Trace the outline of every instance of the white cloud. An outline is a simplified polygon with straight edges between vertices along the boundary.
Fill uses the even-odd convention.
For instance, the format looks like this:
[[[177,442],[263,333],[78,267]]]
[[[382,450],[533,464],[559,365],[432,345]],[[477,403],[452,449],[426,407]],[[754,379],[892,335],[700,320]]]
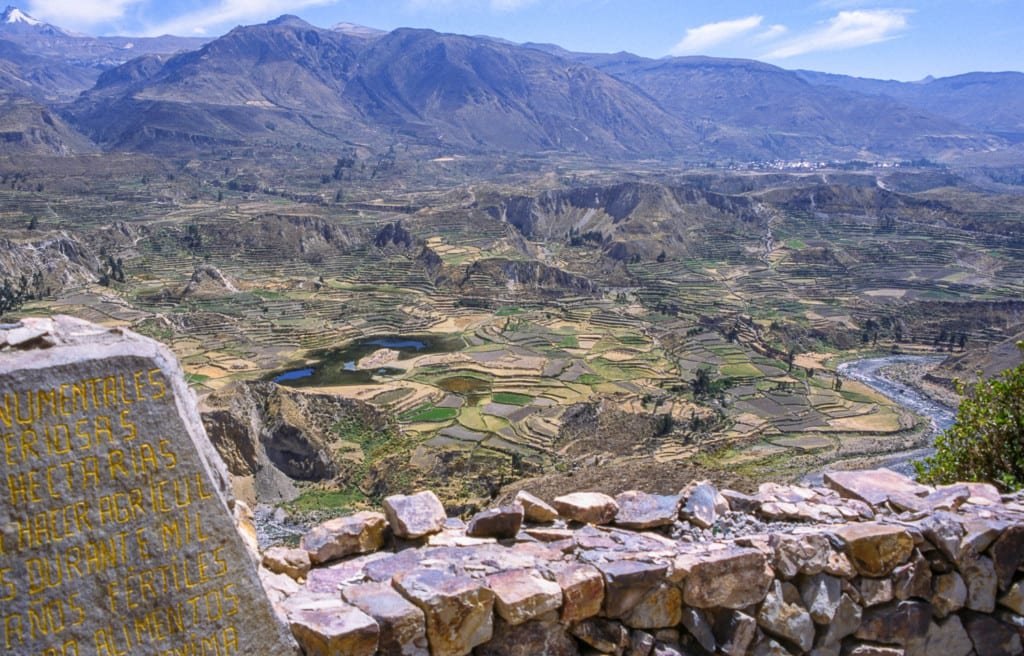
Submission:
[[[27,12],[34,17],[60,27],[85,28],[115,20],[124,16],[129,8],[135,5],[142,4],[146,0],[33,0],[27,4]]]
[[[432,11],[458,9],[475,9],[486,8],[496,12],[513,12],[537,4],[540,0],[406,0],[405,4],[408,8],[418,11]]]
[[[877,3],[872,0],[819,0],[816,6],[828,9],[846,9],[862,7],[868,5]]]
[[[492,9],[496,11],[507,12],[515,11],[536,3],[537,0],[490,0],[490,5]]]
[[[294,13],[306,7],[334,4],[338,0],[219,0],[201,9],[176,16],[159,24],[148,26],[144,32],[149,35],[176,34],[211,34],[220,32],[225,27],[268,20],[286,13]]]
[[[841,11],[819,28],[798,36],[765,55],[765,59],[782,59],[819,51],[851,49],[892,39],[908,26],[907,10],[887,9],[873,10]]]
[[[755,35],[755,39],[759,41],[769,41],[780,37],[784,34],[788,32],[788,28],[784,25],[780,24],[774,24]]]
[[[763,16],[753,15],[744,18],[707,24],[686,30],[685,37],[669,51],[673,55],[694,54],[704,52],[716,45],[732,40],[759,27],[763,20]]]

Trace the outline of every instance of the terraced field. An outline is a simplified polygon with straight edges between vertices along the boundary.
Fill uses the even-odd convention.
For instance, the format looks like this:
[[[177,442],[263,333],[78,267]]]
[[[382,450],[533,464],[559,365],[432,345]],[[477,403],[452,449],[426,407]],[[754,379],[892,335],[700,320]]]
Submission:
[[[551,310],[531,311],[518,310],[513,315],[506,311],[476,317],[470,329],[460,334],[469,346],[458,352],[417,356],[400,361],[405,373],[395,376],[381,376],[366,384],[329,387],[326,391],[372,402],[393,411],[407,433],[420,436],[430,448],[489,449],[509,456],[516,455],[539,467],[552,462],[560,448],[559,431],[565,411],[574,404],[606,396],[622,406],[665,395],[664,388],[680,384],[675,365],[653,341],[630,327],[607,328],[563,318]]]
[[[831,358],[818,353],[936,350],[939,333],[961,335],[971,347],[998,342],[1017,330],[1024,312],[1024,206],[1018,198],[970,193],[960,207],[957,195],[943,190],[902,194],[830,185],[812,176],[746,181],[743,193],[713,191],[729,177],[655,175],[662,183],[620,183],[627,173],[592,169],[574,178],[526,174],[447,186],[386,179],[353,183],[343,202],[317,190],[315,169],[295,168],[258,192],[211,185],[220,170],[208,161],[167,170],[151,163],[97,181],[78,169],[36,191],[30,186],[0,190],[4,277],[35,274],[40,252],[53,263],[42,273],[48,290],[24,308],[28,313],[62,312],[147,333],[171,345],[200,395],[239,381],[324,365],[324,354],[378,337],[444,336],[458,345],[442,352],[379,354],[381,365],[356,367],[344,382],[315,389],[366,401],[390,412],[413,447],[410,463],[445,475],[447,453],[470,473],[497,468],[499,481],[580,469],[595,461],[637,472],[651,462],[669,467],[694,462],[755,474],[769,468],[796,475],[808,464],[887,451],[923,438],[915,419],[851,380],[837,384]],[[122,264],[126,279],[98,282],[114,260]],[[602,416],[626,417],[613,430],[627,434],[608,435]],[[706,375],[711,389],[696,389],[698,375]]]

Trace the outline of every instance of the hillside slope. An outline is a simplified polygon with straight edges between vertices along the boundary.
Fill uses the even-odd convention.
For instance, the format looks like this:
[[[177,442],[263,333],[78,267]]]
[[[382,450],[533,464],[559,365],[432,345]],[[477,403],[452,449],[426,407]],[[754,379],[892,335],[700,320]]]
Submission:
[[[196,52],[175,56],[163,63],[134,61],[101,76],[96,86],[71,107],[71,116],[90,134],[107,147],[161,147],[160,142],[237,143],[246,141],[323,140],[410,140],[437,147],[470,150],[506,149],[513,151],[563,150],[598,156],[664,154],[687,145],[687,127],[637,90],[593,69],[532,50],[466,37],[439,34],[428,30],[399,30],[372,41],[340,31],[319,29],[287,15],[264,25],[238,28]]]

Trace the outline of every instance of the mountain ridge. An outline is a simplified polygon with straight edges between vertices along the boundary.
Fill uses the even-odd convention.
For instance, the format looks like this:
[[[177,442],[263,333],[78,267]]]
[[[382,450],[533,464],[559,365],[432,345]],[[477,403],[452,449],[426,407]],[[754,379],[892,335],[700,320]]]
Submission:
[[[56,58],[86,66],[108,67],[124,63],[138,55],[153,54],[167,54],[186,49],[193,49],[210,40],[205,38],[168,35],[151,37],[109,36],[93,36],[76,33],[34,18],[15,6],[9,4],[0,17],[0,39],[14,42],[31,54]]]
[[[1024,73],[1013,71],[991,72],[973,72],[940,78],[929,78],[916,82],[887,81],[806,71],[795,72],[812,84],[836,86],[852,91],[889,96],[935,114],[1008,138],[1016,142],[1024,142]]]
[[[406,28],[385,32],[343,22],[325,30],[288,13],[261,25],[241,26],[192,50],[165,52],[173,44],[197,45],[200,40],[172,41],[178,37],[161,37],[132,52],[138,55],[114,66],[108,55],[121,37],[102,37],[85,74],[82,61],[56,60],[50,50],[58,37],[10,39],[0,22],[0,41],[21,49],[20,60],[0,47],[0,89],[59,107],[68,122],[104,148],[164,152],[183,146],[198,150],[247,144],[349,144],[359,141],[386,148],[402,142],[439,153],[565,153],[597,158],[670,159],[694,161],[935,159],[943,162],[1007,151],[1024,140],[1024,74],[971,74],[957,77],[987,85],[981,101],[951,78],[905,83],[790,70],[752,60],[688,57],[650,59],[627,53],[575,53],[553,44],[514,44],[504,40]],[[19,32],[38,31],[44,24],[11,7]],[[1004,112],[983,111],[1005,85],[1011,101]],[[24,75],[42,62],[53,74]],[[81,39],[53,28],[82,47]]]
[[[118,36],[110,37],[94,37],[76,33],[34,18],[16,6],[9,5],[0,16],[0,92],[49,105],[52,110],[58,105],[73,100],[78,94],[91,88],[103,71],[128,62],[136,57],[157,54],[165,55],[205,43],[206,39],[171,36],[140,38]]]
[[[593,155],[666,151],[685,142],[687,127],[636,90],[589,67],[574,65],[552,56],[464,36],[443,34],[428,30],[399,29],[369,41],[340,32],[316,28],[295,17],[285,16],[263,25],[240,27],[196,51],[171,57],[148,77],[130,76],[132,85],[102,85],[115,76],[125,77],[125,67],[118,68],[70,107],[70,115],[105,144],[132,143],[131,134],[110,135],[123,120],[111,108],[157,102],[216,107],[198,112],[223,114],[227,107],[242,111],[258,121],[284,121],[298,134],[317,132],[340,140],[370,136],[381,128],[427,145],[472,148],[478,145],[515,150],[576,150]],[[315,127],[286,113],[316,107]],[[228,137],[231,128],[201,135],[216,140]],[[256,130],[267,137],[276,130]],[[343,122],[347,133],[337,132]],[[213,127],[212,119],[201,124]]]

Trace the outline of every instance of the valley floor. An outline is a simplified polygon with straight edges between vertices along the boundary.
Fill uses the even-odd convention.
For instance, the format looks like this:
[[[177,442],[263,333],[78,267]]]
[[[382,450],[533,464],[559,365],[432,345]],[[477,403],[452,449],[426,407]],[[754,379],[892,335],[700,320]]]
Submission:
[[[651,183],[623,182],[642,173],[591,169],[572,176],[523,172],[468,180],[465,162],[398,162],[394,171],[375,179],[352,170],[344,199],[317,189],[316,163],[285,167],[271,159],[258,169],[243,160],[190,162],[182,168],[126,156],[97,175],[79,160],[63,161],[61,178],[36,161],[0,194],[3,275],[16,282],[23,274],[31,296],[22,313],[63,312],[105,324],[128,326],[171,345],[200,396],[293,371],[282,384],[363,401],[392,419],[394,443],[340,427],[320,446],[338,476],[307,483],[307,496],[333,490],[340,505],[362,504],[389,492],[430,484],[454,505],[477,506],[526,480],[542,489],[635,487],[644,478],[670,488],[702,475],[742,489],[769,474],[795,479],[835,461],[859,464],[927,441],[920,419],[861,383],[836,378],[836,359],[890,351],[933,352],[938,333],[966,340],[969,349],[998,343],[1014,332],[1024,308],[1024,246],[990,231],[1001,225],[1012,235],[1024,214],[1020,199],[944,188],[916,191],[909,173],[876,185],[875,174],[748,174],[647,172]],[[380,338],[444,343],[421,353],[409,346],[365,346]],[[244,175],[276,179],[253,189],[225,183]],[[919,378],[919,369],[896,369],[899,378]],[[873,204],[886,203],[887,220],[882,222]]]

